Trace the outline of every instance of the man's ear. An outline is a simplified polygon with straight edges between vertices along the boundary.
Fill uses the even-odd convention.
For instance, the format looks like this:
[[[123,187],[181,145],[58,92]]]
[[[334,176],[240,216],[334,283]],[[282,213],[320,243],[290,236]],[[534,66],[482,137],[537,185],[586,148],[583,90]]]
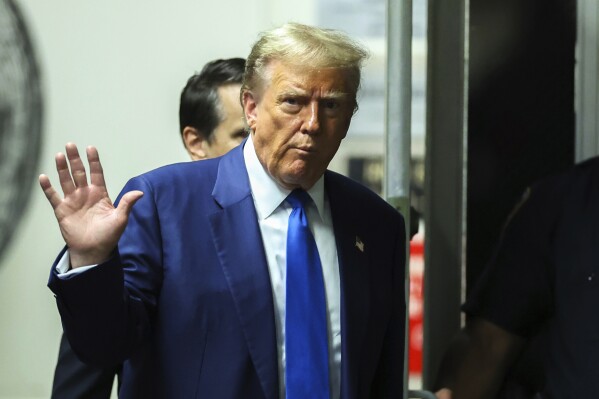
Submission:
[[[196,129],[189,126],[185,126],[182,132],[182,136],[184,143],[186,149],[192,160],[202,160],[207,158],[206,147],[208,145],[207,140],[203,134]]]
[[[254,131],[257,119],[257,100],[254,94],[249,91],[245,91],[242,96],[243,109],[247,124],[250,130]]]

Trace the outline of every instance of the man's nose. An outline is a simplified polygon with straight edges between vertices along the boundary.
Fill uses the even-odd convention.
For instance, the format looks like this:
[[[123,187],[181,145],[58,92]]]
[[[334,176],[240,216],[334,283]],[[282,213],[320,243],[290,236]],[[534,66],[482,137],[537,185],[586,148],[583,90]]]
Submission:
[[[316,133],[320,129],[320,125],[319,118],[320,118],[319,111],[319,105],[317,101],[311,101],[308,105],[304,110],[302,129],[301,129],[303,133],[310,134]]]

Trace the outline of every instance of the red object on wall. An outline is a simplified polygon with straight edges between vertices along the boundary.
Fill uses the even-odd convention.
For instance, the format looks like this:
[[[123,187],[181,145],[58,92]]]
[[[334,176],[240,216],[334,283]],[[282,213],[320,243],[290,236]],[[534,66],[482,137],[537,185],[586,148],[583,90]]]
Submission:
[[[409,373],[421,375],[422,371],[423,324],[423,299],[424,249],[423,235],[419,234],[414,237],[410,243],[410,287],[409,310],[409,338],[408,336],[409,348],[408,356],[409,362]]]

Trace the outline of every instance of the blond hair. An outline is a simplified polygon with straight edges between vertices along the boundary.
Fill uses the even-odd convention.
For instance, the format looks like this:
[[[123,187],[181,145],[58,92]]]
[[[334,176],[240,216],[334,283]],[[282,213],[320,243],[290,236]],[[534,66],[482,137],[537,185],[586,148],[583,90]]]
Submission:
[[[276,60],[293,65],[299,65],[317,68],[343,68],[348,70],[350,78],[350,84],[354,96],[354,100],[360,85],[362,63],[368,56],[367,50],[361,45],[340,31],[318,28],[297,23],[288,23],[280,27],[262,33],[253,47],[247,59],[241,92],[254,91],[266,80],[266,69],[270,61]]]

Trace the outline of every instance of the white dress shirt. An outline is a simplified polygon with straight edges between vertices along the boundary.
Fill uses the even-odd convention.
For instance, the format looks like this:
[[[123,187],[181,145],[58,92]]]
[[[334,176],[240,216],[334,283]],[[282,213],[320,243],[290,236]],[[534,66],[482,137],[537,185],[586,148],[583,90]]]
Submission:
[[[280,187],[266,171],[257,158],[251,135],[244,146],[244,158],[265,250],[273,292],[279,365],[280,398],[285,398],[285,304],[286,282],[286,242],[288,221],[292,208],[285,200],[290,191]],[[337,252],[329,203],[324,188],[324,177],[321,177],[308,192],[313,201],[306,208],[309,225],[316,242],[322,265],[327,307],[327,322],[329,349],[329,369],[331,398],[336,399],[340,398],[341,350],[340,280]]]
[[[265,251],[273,293],[275,326],[277,343],[280,398],[285,399],[285,304],[286,282],[286,243],[288,220],[292,208],[285,200],[290,191],[280,187],[266,171],[257,158],[251,135],[244,146],[244,158]],[[337,252],[330,209],[324,187],[324,177],[321,177],[308,192],[313,201],[306,208],[310,228],[314,236],[321,260],[327,306],[327,329],[329,353],[330,398],[336,399],[340,398],[341,348],[340,280]],[[68,278],[96,266],[92,265],[69,270],[69,254],[67,250],[56,266],[60,278]]]

